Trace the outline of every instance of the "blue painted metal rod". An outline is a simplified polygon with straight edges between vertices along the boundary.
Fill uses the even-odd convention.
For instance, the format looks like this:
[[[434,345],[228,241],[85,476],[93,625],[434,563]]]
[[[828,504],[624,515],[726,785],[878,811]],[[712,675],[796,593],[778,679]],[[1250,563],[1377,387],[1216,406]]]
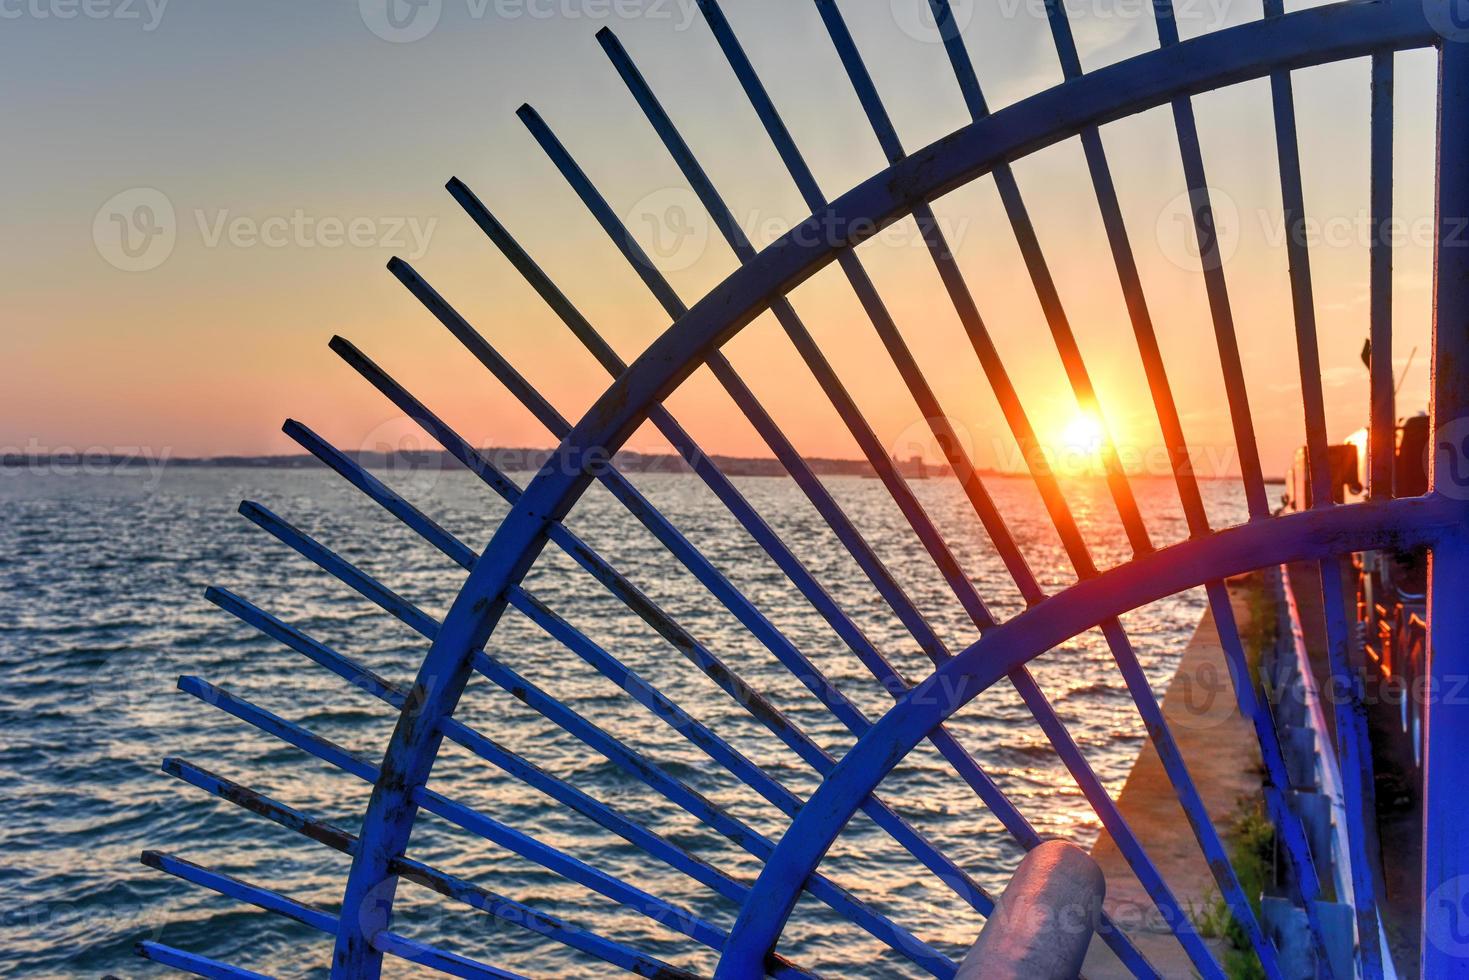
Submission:
[[[1250,519],[1263,519],[1271,515],[1251,413],[1220,248],[1217,225],[1214,215],[1192,103],[1186,96],[1171,100],[1171,108],[1178,138],[1202,271],[1219,354]],[[1171,0],[1154,0],[1153,7],[1160,46],[1166,48],[1180,42]]]
[[[491,967],[486,967],[458,954],[438,949],[385,930],[373,935],[372,941],[375,948],[382,952],[394,955],[404,960],[435,969],[446,974],[471,980],[517,980],[521,975]]]
[[[1469,755],[1469,706],[1463,697],[1447,697],[1469,677],[1469,603],[1464,600],[1464,583],[1469,580],[1469,520],[1434,544],[1429,564],[1427,690],[1441,692],[1425,704],[1423,779],[1423,927],[1420,945],[1420,977],[1469,978],[1469,959],[1465,955],[1462,913],[1469,908],[1469,807],[1464,806],[1464,764]],[[1463,236],[1469,216],[1469,44],[1459,37],[1441,44],[1438,66],[1438,152],[1435,198],[1435,253],[1431,428],[1433,443],[1430,474],[1431,500],[1465,502],[1469,489],[1461,468],[1469,426],[1469,252]]]
[[[708,947],[722,949],[727,938],[719,929],[686,910],[628,884],[522,832],[424,787],[413,792],[416,805],[543,867],[627,907]],[[378,767],[332,742],[197,677],[180,677],[178,688],[207,703],[372,785],[379,779]]]
[[[654,764],[481,650],[473,659],[474,668],[504,690],[544,716],[757,857],[768,857],[775,845]],[[266,531],[382,607],[429,640],[436,638],[440,624],[422,610],[258,504],[242,503],[240,512]],[[809,881],[811,894],[897,951],[941,977],[951,976],[957,965],[819,874]],[[654,711],[699,748],[723,741],[680,711],[677,718]],[[606,666],[624,690],[652,695],[652,686],[600,652],[599,670]],[[737,778],[754,778],[757,791],[774,783],[749,762],[732,771]],[[892,832],[898,823],[895,813],[873,801],[870,812],[879,825]],[[515,586],[509,598],[517,608],[538,608],[525,603],[524,591]],[[918,850],[915,833],[898,835],[898,842]],[[588,641],[565,625],[562,637]],[[836,763],[827,757],[824,770],[829,771]],[[572,651],[583,653],[581,645]]]
[[[347,831],[275,800],[270,797],[180,758],[168,757],[162,761],[160,768],[164,773],[250,812],[261,816],[312,841],[349,855],[355,852],[357,845],[356,837]]]
[[[267,975],[226,964],[210,958],[146,939],[136,945],[135,952],[140,957],[175,969],[212,980],[274,980]]]
[[[1158,418],[1190,533],[1198,536],[1209,532],[1208,522],[1176,404],[1163,360],[1098,128],[1089,126],[1081,134],[1082,146]],[[1275,949],[1264,934],[1225,849],[1199,797],[1167,726],[1160,730],[1160,752],[1218,886],[1237,923],[1243,928],[1267,976],[1280,976]],[[972,118],[976,121],[989,113],[977,76],[947,0],[929,0],[952,67]],[[1046,9],[1054,44],[1066,79],[1080,77],[1082,70],[1064,5],[1050,2]],[[1026,259],[1028,265],[1039,265],[1045,282],[1051,285],[1029,219],[1019,202],[1017,186],[1008,164],[995,170],[995,179],[1015,197],[1018,214],[1017,239],[1036,254]],[[1208,583],[1207,592],[1221,634],[1234,618],[1223,583]],[[1080,375],[1086,373],[1073,339],[1065,357],[1077,359]],[[1239,665],[1245,662],[1236,630],[1231,648],[1240,649]],[[1134,693],[1152,699],[1145,685]],[[1247,685],[1251,683],[1247,669],[1242,675]],[[1012,226],[1017,223],[1017,214],[1011,213]],[[1300,850],[1309,863],[1309,851]]]
[[[1137,341],[1152,400],[1155,406],[1181,502],[1191,535],[1207,534],[1209,525],[1174,395],[1166,373],[1156,333],[1125,224],[1119,200],[1098,128],[1092,125],[1081,130],[1080,137],[1125,302]],[[1064,6],[1047,4],[1047,13],[1055,47],[1067,80],[1081,76],[1081,69]],[[944,37],[957,73],[973,75],[973,69],[960,36]],[[949,11],[948,0],[930,0],[935,7]]]
[[[1378,892],[1375,786],[1361,677],[1353,667],[1349,653],[1350,635],[1342,586],[1344,570],[1340,559],[1325,559],[1319,565],[1321,580],[1328,661],[1332,676],[1336,742],[1346,807],[1349,860],[1357,928],[1359,967],[1364,980],[1375,980],[1383,974],[1376,896]],[[1270,77],[1295,331],[1304,406],[1312,508],[1332,507],[1333,495],[1324,398],[1308,246],[1305,237],[1305,210],[1293,93],[1289,71],[1275,71]],[[1282,0],[1264,0],[1266,18],[1284,16]]]
[[[145,851],[141,857],[144,864],[224,896],[255,905],[328,934],[337,932],[337,916],[288,898],[270,890],[176,857],[154,851]],[[433,967],[449,974],[474,980],[524,980],[520,975],[491,966],[384,931],[374,941],[382,942],[385,949],[404,959]]]
[[[761,541],[780,548],[787,560],[783,567],[799,570],[809,591],[822,600],[845,637],[869,654],[863,660],[895,678],[896,673],[827,595],[702,451],[698,450],[670,418],[667,430],[696,470],[705,474],[715,488],[729,491],[725,497]],[[564,422],[552,407],[508,365],[458,313],[405,263],[394,260],[393,272],[557,435]],[[864,805],[875,822],[982,914],[992,908],[993,900],[963,869],[942,854],[880,800],[874,800]],[[700,647],[694,661],[729,694],[820,773],[830,769],[831,758],[763,698],[751,700],[752,689]],[[456,454],[477,454],[391,379],[354,348],[348,361]],[[824,704],[840,698],[838,718],[859,736],[870,724],[803,655],[782,637],[778,657],[807,687],[825,694]],[[660,540],[682,540],[676,529],[610,466],[602,476],[622,499],[636,502],[635,514],[658,525]],[[564,540],[571,533],[559,524],[551,534],[565,550],[605,582],[609,576],[583,543]],[[686,541],[673,553],[692,552],[705,567],[705,577],[717,581],[723,577]],[[646,596],[628,604],[646,618]],[[689,638],[682,636],[675,641],[679,649],[689,651]],[[748,608],[754,608],[730,585],[730,593]],[[624,585],[613,589],[626,599]],[[472,467],[478,470],[489,464],[481,460]],[[658,631],[672,640],[665,628]]]
[[[993,625],[993,621],[969,579],[961,571],[943,539],[821,353],[787,298],[772,302],[773,311],[923,543],[980,629]],[[754,248],[625,50],[609,29],[604,28],[597,37],[645,114],[741,262],[754,258]],[[910,632],[937,666],[949,659],[949,651],[881,561],[794,451],[796,465],[787,467],[798,484],[814,483],[819,492],[807,494]],[[943,729],[932,740],[960,776],[987,802],[1018,841],[1029,849],[1041,840],[966,751]],[[1080,759],[1081,754],[1024,668],[1013,679],[1062,755]],[[1111,923],[1104,923],[1103,933],[1124,961],[1146,976],[1151,970],[1133,945]],[[495,230],[492,236],[508,254],[524,253],[475,200],[476,221]],[[883,661],[884,673],[874,672],[896,699],[908,685]],[[741,383],[730,392],[741,406],[754,396]],[[577,336],[590,335],[605,349],[604,343],[587,324]],[[516,267],[535,267],[526,257]],[[772,448],[781,456],[782,443],[772,442]]]
[[[632,948],[578,928],[557,917],[464,880],[416,860],[403,857],[396,862],[393,871],[401,877],[493,917],[642,976],[664,980],[692,980],[696,976]],[[202,790],[346,854],[356,853],[357,837],[325,821],[313,817],[250,788],[179,759],[165,759],[163,771]]]
[[[1206,593],[1225,655],[1226,663],[1242,716],[1250,721],[1258,742],[1266,772],[1264,792],[1268,812],[1281,837],[1297,891],[1305,910],[1313,944],[1325,971],[1330,972],[1330,958],[1318,906],[1321,896],[1320,877],[1300,819],[1287,802],[1291,785],[1278,733],[1267,698],[1263,696],[1252,674],[1227,589],[1223,580],[1206,581]]]
[[[748,887],[707,864],[704,860],[652,832],[453,718],[444,721],[446,736],[516,778],[645,851],[649,855],[686,874],[723,897],[737,903],[747,895]],[[406,702],[407,694],[363,666],[320,643],[237,596],[220,589],[211,589],[207,597],[230,613],[358,687],[401,710]]]
[[[296,901],[265,888],[248,883],[229,875],[214,871],[180,858],[155,851],[144,851],[140,862],[151,868],[174,876],[222,895],[252,904],[323,932],[334,933],[336,929],[336,915]]]
[[[1369,244],[1370,412],[1367,483],[1369,496],[1375,499],[1394,495],[1395,407],[1392,316],[1393,258],[1391,223],[1393,212],[1393,163],[1394,55],[1391,50],[1375,53],[1371,61],[1370,202],[1372,237]]]
[[[1064,750],[1060,753],[1082,790],[1186,947],[1197,965],[1214,965],[1162,878],[1123,819],[1109,795],[1078,752],[1070,758]],[[815,196],[806,203],[817,211],[825,204],[810,172],[714,1],[700,3],[726,55],[798,185],[811,190]],[[931,424],[942,421],[934,430],[942,445],[947,422],[871,285],[854,254],[845,251],[839,256],[865,307]],[[1002,553],[1014,544],[990,503],[969,460],[961,451],[948,454],[961,480],[980,489],[969,496],[987,527],[997,527],[1003,537],[994,538]],[[1083,576],[1089,572],[1091,563],[1058,490],[1046,496],[1046,483],[1037,477],[1055,522]],[[1028,427],[1011,388],[1008,406],[1002,391],[1009,386],[996,357],[990,356],[985,367],[1024,448]],[[1021,695],[1058,748],[1070,740],[1062,725],[1046,725],[1044,698],[1028,677],[1015,679]],[[1108,637],[1131,691],[1146,690],[1146,680],[1127,643],[1117,644],[1122,632],[1118,628]],[[945,248],[932,248],[945,280],[965,320],[962,300],[968,295]],[[1024,561],[1007,564],[1023,595],[1039,596],[1040,590]],[[884,141],[895,146],[896,140],[875,97],[864,101]],[[1155,700],[1135,698],[1146,721],[1150,712],[1160,717]],[[927,235],[938,231],[930,210],[926,218],[918,218]],[[848,42],[844,59],[851,71],[855,52]],[[1030,460],[1044,472],[1045,460],[1032,451]],[[980,341],[988,341],[981,331],[970,335]],[[977,326],[976,311],[965,326]],[[823,15],[830,21],[832,12],[823,7]],[[838,23],[837,39],[844,34]],[[1074,532],[1068,539],[1067,526]]]

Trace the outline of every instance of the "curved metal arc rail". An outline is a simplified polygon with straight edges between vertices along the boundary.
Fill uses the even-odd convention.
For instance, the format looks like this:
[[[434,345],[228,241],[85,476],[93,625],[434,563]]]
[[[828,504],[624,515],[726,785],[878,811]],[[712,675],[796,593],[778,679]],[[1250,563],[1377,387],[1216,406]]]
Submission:
[[[564,517],[591,479],[587,470],[624,442],[654,403],[668,394],[708,355],[767,306],[835,256],[818,231],[833,227],[850,229],[847,245],[854,245],[921,204],[1004,162],[1106,121],[1182,96],[1279,70],[1395,47],[1425,46],[1435,38],[1418,5],[1353,4],[1312,10],[1219,32],[1113,65],[999,111],[912,155],[838,199],[826,212],[809,219],[719,286],[667,332],[615,382],[562,443],[556,466],[540,473],[498,531],[452,607],[420,670],[413,692],[419,711],[402,715],[391,739],[365,820],[361,848],[349,876],[345,905],[348,909],[391,888],[389,867],[406,845],[414,816],[413,791],[426,780],[440,739],[440,721],[451,715],[468,677],[472,655],[487,640],[505,606],[507,589],[524,575],[545,544],[548,524]],[[376,976],[381,956],[361,931],[346,927],[339,936],[333,969],[340,975]]]
[[[1260,567],[1260,562],[1318,560],[1340,555],[1344,550],[1422,548],[1459,536],[1469,520],[1469,503],[1437,495],[1303,512],[1220,531],[1210,539],[1196,539],[1175,545],[1082,582],[1052,597],[1043,608],[1028,610],[989,633],[913,689],[843,759],[808,801],[761,872],[737,922],[715,978],[737,979],[761,976],[802,881],[814,870],[852,813],[852,801],[870,793],[925,735],[998,680],[1013,667],[1108,618],[1188,588],[1202,578],[1221,579]]]
[[[360,838],[321,840],[353,856],[340,916],[150,851],[144,863],[335,933],[333,976],[377,977],[388,954],[463,976],[510,975],[387,931],[397,882],[425,872],[404,853],[421,808],[644,914],[677,908],[426,787],[443,738],[447,737],[740,905],[734,934],[688,915],[677,931],[722,953],[721,976],[794,971],[771,956],[801,889],[810,891],[941,977],[954,972],[949,958],[863,906],[817,873],[826,849],[860,808],[985,915],[993,899],[871,792],[920,740],[927,737],[1025,848],[1039,836],[941,723],[1006,673],[1161,910],[1177,911],[1173,896],[1026,670],[1042,651],[1099,624],[1211,867],[1269,976],[1280,973],[1116,617],[1124,610],[1201,583],[1207,588],[1241,710],[1255,725],[1267,766],[1266,801],[1292,859],[1291,881],[1322,956],[1316,875],[1298,822],[1282,800],[1289,789],[1268,707],[1251,681],[1222,576],[1299,557],[1320,563],[1332,674],[1348,682],[1337,556],[1366,548],[1432,548],[1430,678],[1452,668],[1469,628],[1445,602],[1447,575],[1469,576],[1462,540],[1469,488],[1396,501],[1382,478],[1392,407],[1387,358],[1371,362],[1371,503],[1337,508],[1327,497],[1324,416],[1308,254],[1302,242],[1288,241],[1297,343],[1315,498],[1306,514],[1270,519],[1222,271],[1205,262],[1206,285],[1249,502],[1249,525],[1210,532],[1101,144],[1101,123],[1171,102],[1198,232],[1210,209],[1190,95],[1250,78],[1271,77],[1286,227],[1305,219],[1289,70],[1365,54],[1373,59],[1372,212],[1379,225],[1391,215],[1391,51],[1434,42],[1432,0],[1340,4],[1287,16],[1270,0],[1263,20],[1180,44],[1169,0],[1154,4],[1161,49],[1085,75],[1061,4],[1045,9],[1066,82],[991,115],[946,0],[928,0],[973,123],[908,157],[834,0],[814,0],[890,167],[829,204],[714,0],[698,0],[708,23],[813,215],[758,255],[622,49],[605,31],[598,37],[743,266],[688,310],[546,127],[527,111],[521,116],[675,321],[631,367],[624,364],[462,184],[449,190],[616,380],[574,427],[405,263],[391,270],[561,442],[555,456],[524,491],[345,340],[332,342],[339,354],[512,506],[481,556],[304,427],[288,422],[287,432],[470,574],[443,623],[258,504],[241,505],[247,518],[420,633],[431,644],[411,689],[384,680],[232,594],[211,590],[215,604],[398,709],[398,723],[379,766],[197,678],[180,678],[181,689],[373,785]],[[1095,408],[1096,396],[1008,163],[1072,135],[1080,136],[1186,514],[1191,541],[1155,553],[1109,438],[1104,451],[1108,484],[1137,558],[1099,575],[1048,465],[1031,466],[1046,509],[1082,582],[1046,598],[964,450],[949,445],[952,428],[854,249],[893,221],[912,215],[1014,435],[1026,447],[1037,440],[928,202],[986,173],[993,176],[1078,404]],[[548,541],[568,547],[564,518],[597,479],[796,676],[822,679],[812,690],[858,740],[840,764],[794,727],[765,725],[826,779],[805,802],[528,593],[520,584]],[[784,296],[830,262],[840,264],[1024,598],[1034,608],[999,627]],[[764,311],[772,310],[982,636],[955,658],[718,349]],[[660,404],[698,366],[708,364],[902,624],[939,668],[917,687],[887,684],[896,670]],[[608,462],[634,429],[650,418],[898,704],[875,723],[834,691],[804,654]],[[664,721],[792,820],[779,844],[746,830],[619,740],[495,661],[483,648],[510,605]],[[454,720],[470,672],[475,670],[635,776],[765,862],[753,887],[729,878]],[[1467,208],[1469,53],[1445,44],[1441,72],[1439,305],[1434,337],[1434,425],[1465,425],[1465,259],[1443,249],[1445,224]],[[1370,820],[1371,766],[1352,691],[1338,727],[1353,802],[1351,861],[1363,977],[1377,976]],[[601,559],[572,540],[571,557],[736,701],[755,691],[663,613]],[[1442,880],[1469,863],[1453,817],[1429,813],[1424,876],[1434,896],[1469,899],[1462,879]],[[546,934],[608,962],[658,974],[664,963],[558,922]],[[1373,347],[1391,351],[1390,252],[1375,244],[1370,268]],[[1437,761],[1469,744],[1456,715],[1438,703],[1427,708],[1429,757]],[[210,976],[252,974],[155,943],[140,954]],[[1203,976],[1220,972],[1186,920],[1173,929]],[[180,777],[242,805],[246,789],[192,772]],[[1119,932],[1108,939],[1139,977],[1157,974]],[[252,808],[301,831],[305,816],[260,797]],[[475,887],[428,868],[448,898],[468,897]],[[1424,931],[1424,974],[1450,967],[1435,957],[1430,926]],[[1430,797],[1444,796],[1442,763],[1429,768]],[[768,703],[743,705],[760,718]]]

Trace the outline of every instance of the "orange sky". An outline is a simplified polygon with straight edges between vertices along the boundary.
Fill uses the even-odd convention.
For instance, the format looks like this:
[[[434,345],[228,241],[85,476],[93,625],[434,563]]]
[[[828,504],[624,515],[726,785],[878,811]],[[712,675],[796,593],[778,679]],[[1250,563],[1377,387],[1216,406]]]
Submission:
[[[608,379],[441,189],[449,175],[464,177],[628,360],[669,323],[512,116],[519,101],[531,100],[654,254],[673,231],[641,220],[692,198],[591,36],[607,20],[581,15],[475,17],[448,1],[439,28],[416,43],[386,43],[366,28],[355,6],[273,2],[168,7],[155,25],[21,18],[0,31],[0,61],[13,84],[45,79],[0,109],[8,132],[29,134],[7,147],[4,330],[0,337],[0,444],[5,450],[132,449],[175,456],[295,451],[278,426],[295,416],[349,450],[423,441],[325,346],[332,333],[344,333],[479,445],[550,445],[543,431],[381,267],[396,253],[410,261],[571,418],[581,413]],[[1259,81],[1197,99],[1208,172],[1237,240],[1226,266],[1267,473],[1282,473],[1303,433],[1266,83]],[[1308,211],[1322,227],[1312,253],[1331,429],[1339,438],[1360,424],[1365,411],[1366,247],[1359,226],[1367,198],[1367,64],[1363,61],[1295,73]],[[1230,430],[1202,286],[1177,219],[1183,183],[1170,115],[1158,110],[1104,129],[1138,261],[1201,474],[1233,472]],[[1016,172],[1118,442],[1141,460],[1157,460],[1158,431],[1078,144],[1070,140],[1017,165]],[[674,15],[611,22],[758,245],[804,216],[804,209],[702,23]],[[727,0],[728,12],[829,197],[877,171],[883,161],[812,8],[778,0]],[[936,203],[975,295],[1038,428],[1056,443],[1076,411],[992,185],[986,178]],[[1013,445],[926,253],[903,225],[861,249],[876,282],[950,413],[960,421],[982,465],[1013,465]],[[1423,406],[1427,380],[1433,61],[1423,52],[1399,56],[1397,205],[1405,241],[1397,251],[1395,361],[1407,370],[1400,411]],[[794,293],[795,304],[884,439],[897,454],[935,457],[923,425],[842,276],[830,268]],[[885,4],[842,6],[908,147],[919,147],[964,123],[963,106],[939,47],[907,35]],[[731,344],[728,353],[801,450],[815,456],[858,454],[776,325],[763,318]],[[993,108],[1010,103],[1059,79],[1043,23],[1013,4],[976,11],[965,32]],[[672,400],[677,414],[711,451],[763,456],[763,445],[703,372]],[[681,247],[662,250],[670,278],[690,303],[735,267],[730,254],[696,214]],[[174,213],[168,257],[145,271],[120,270],[113,214],[136,218],[155,190]],[[1155,42],[1149,22],[1098,15],[1100,0],[1076,27],[1088,68],[1144,51]],[[633,448],[663,450],[656,434],[641,433]]]

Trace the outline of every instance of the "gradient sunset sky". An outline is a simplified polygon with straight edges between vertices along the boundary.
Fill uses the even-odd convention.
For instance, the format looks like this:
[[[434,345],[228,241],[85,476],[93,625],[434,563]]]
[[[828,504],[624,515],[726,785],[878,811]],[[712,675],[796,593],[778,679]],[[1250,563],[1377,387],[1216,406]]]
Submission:
[[[289,415],[349,450],[427,442],[326,347],[334,332],[349,337],[478,445],[547,446],[555,443],[382,267],[403,255],[570,418],[590,405],[609,379],[442,189],[451,175],[464,179],[629,361],[670,322],[542,155],[513,112],[524,101],[536,107],[692,303],[736,266],[691,195],[592,36],[603,25],[616,31],[758,246],[807,213],[691,0],[430,0],[433,27],[417,40],[384,40],[378,0],[6,0],[0,7],[0,71],[5,74],[4,288],[0,444],[4,451],[133,450],[176,456],[297,452],[278,427]],[[1210,181],[1228,221],[1229,280],[1266,472],[1282,473],[1303,433],[1267,81],[1257,81],[1196,99]],[[1361,60],[1294,73],[1309,213],[1323,228],[1311,253],[1332,436],[1341,438],[1365,420],[1367,134],[1368,62]],[[1204,455],[1199,472],[1230,471],[1233,444],[1201,277],[1187,247],[1178,146],[1166,108],[1106,127],[1103,133],[1191,445]],[[1160,439],[1079,145],[1074,139],[1018,163],[1016,172],[1118,442],[1143,451]],[[880,170],[884,161],[812,4],[803,0],[726,0],[723,7],[830,198]],[[979,303],[1039,430],[1052,440],[1075,418],[1074,403],[992,184],[987,177],[935,203]],[[980,464],[1005,466],[1010,442],[989,389],[917,236],[900,227],[861,249],[874,278],[939,394],[970,435]],[[1397,58],[1396,364],[1405,372],[1399,414],[1422,408],[1427,386],[1434,63],[1429,51]],[[944,52],[912,12],[926,0],[844,0],[841,7],[910,151],[968,122]],[[792,294],[796,306],[885,440],[900,456],[927,453],[924,426],[842,276],[830,268]],[[813,456],[859,455],[780,330],[767,316],[748,328],[727,351],[800,449]],[[1061,80],[1039,3],[1025,0],[956,3],[992,110]],[[1131,0],[1068,2],[1087,69],[1133,56],[1157,44],[1148,5]],[[672,400],[678,416],[711,451],[765,456],[764,446],[703,371]],[[1260,17],[1259,0],[1197,0],[1180,17],[1185,36]],[[117,249],[127,228],[162,231],[154,251]],[[646,217],[681,213],[694,224],[659,228]],[[664,451],[660,437],[647,430],[631,448]]]

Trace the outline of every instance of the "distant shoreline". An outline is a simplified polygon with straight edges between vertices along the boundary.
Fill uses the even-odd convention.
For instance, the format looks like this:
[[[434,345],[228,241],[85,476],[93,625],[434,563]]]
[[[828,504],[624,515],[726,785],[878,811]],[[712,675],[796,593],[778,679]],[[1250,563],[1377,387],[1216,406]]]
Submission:
[[[212,457],[160,457],[142,453],[81,453],[36,455],[0,454],[0,469],[86,468],[91,469],[314,469],[326,466],[310,454],[276,455],[227,455]],[[344,454],[367,469],[446,471],[463,469],[463,465],[448,452],[350,452]],[[511,472],[538,471],[554,458],[556,450],[496,447],[477,451],[499,469]],[[692,474],[692,470],[683,458],[674,454],[648,454],[623,450],[615,455],[615,466],[624,472]],[[787,475],[784,466],[774,458],[715,455],[708,458],[728,476],[775,477]],[[818,475],[875,478],[876,473],[866,460],[807,457],[806,464]],[[931,464],[916,458],[894,462],[899,472],[908,479],[950,478],[953,474],[946,464]],[[1024,471],[980,469],[978,474],[985,477],[1028,476]],[[1238,475],[1212,476],[1195,475],[1201,482],[1239,479]],[[1131,474],[1132,478],[1171,478],[1166,474]],[[1265,483],[1283,483],[1283,477],[1267,476]]]

